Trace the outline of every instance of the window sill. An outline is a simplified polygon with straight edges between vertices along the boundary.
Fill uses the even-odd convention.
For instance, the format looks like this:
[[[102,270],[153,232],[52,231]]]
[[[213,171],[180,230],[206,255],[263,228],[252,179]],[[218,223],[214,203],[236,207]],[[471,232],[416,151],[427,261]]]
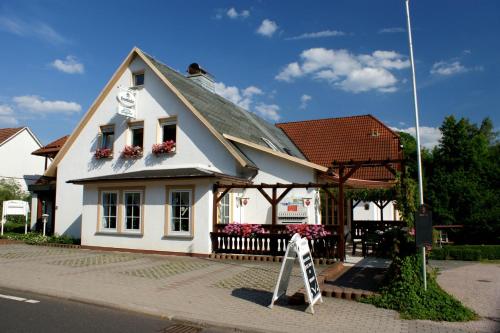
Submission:
[[[100,231],[98,232],[97,232],[93,235],[100,236],[112,236],[131,237],[142,238],[143,236],[143,234],[142,233],[134,232],[120,232],[114,231],[116,232],[108,231]]]
[[[172,239],[187,240],[193,240],[194,238],[194,236],[190,234],[167,234],[162,237],[162,240]]]

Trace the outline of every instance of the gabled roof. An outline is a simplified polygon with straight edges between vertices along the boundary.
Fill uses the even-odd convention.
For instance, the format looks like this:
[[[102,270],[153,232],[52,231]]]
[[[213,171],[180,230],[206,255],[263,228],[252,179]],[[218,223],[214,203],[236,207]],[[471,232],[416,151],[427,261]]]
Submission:
[[[285,152],[285,148],[298,158],[292,161],[312,168],[312,163],[308,163],[306,159],[282,131],[255,115],[240,108],[221,97],[198,86],[187,78],[151,57],[135,47],[125,59],[101,92],[70,136],[45,173],[46,176],[55,176],[57,166],[78,136],[80,132],[90,120],[92,116],[131,62],[137,57],[141,58],[161,80],[193,114],[221,143],[237,161],[241,166],[246,167],[256,168],[255,164],[232,142],[224,137],[224,134],[231,134],[236,137],[242,137],[246,140],[253,142],[259,147],[266,148],[262,137],[266,138],[282,150],[275,155],[286,159],[289,155]],[[313,168],[322,170],[322,166],[316,165]]]
[[[225,134],[243,139],[264,147],[269,148],[262,138],[268,139],[278,148],[280,152],[287,154],[286,149],[291,152],[293,156],[303,159],[306,159],[302,154],[284,133],[282,130],[269,123],[255,114],[247,111],[227,100],[219,95],[201,87],[188,78],[150,56],[145,54],[158,69],[179,91],[205,118],[220,134]]]
[[[35,135],[29,128],[30,127],[20,127],[16,128],[6,128],[0,129],[0,146],[6,143],[18,135],[22,132],[25,131],[29,134],[39,147],[43,146],[42,145],[38,138]]]
[[[55,157],[62,147],[68,138],[70,136],[68,135],[62,137],[57,139],[50,143],[32,152],[32,155],[43,156],[51,157],[51,158]]]
[[[400,145],[399,135],[373,116],[369,115],[362,115],[340,118],[333,118],[282,123],[275,125],[283,130],[307,158],[311,162],[329,167],[333,161],[341,162],[372,160],[402,159],[402,151]],[[375,167],[371,168],[362,168],[354,173],[353,178],[369,180],[391,180],[395,177],[384,167]]]
[[[0,145],[1,145],[9,139],[15,135],[19,132],[25,128],[23,127],[20,127],[16,128],[1,128],[0,131]]]

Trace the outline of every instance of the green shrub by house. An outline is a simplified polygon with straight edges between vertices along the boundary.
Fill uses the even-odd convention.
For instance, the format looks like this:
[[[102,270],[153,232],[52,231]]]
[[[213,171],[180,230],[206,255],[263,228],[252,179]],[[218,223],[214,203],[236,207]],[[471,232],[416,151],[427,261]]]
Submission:
[[[396,310],[400,312],[401,316],[406,319],[419,319],[443,321],[468,321],[476,318],[477,316],[474,312],[464,306],[457,300],[441,289],[437,283],[434,274],[428,274],[427,282],[428,286],[427,291],[424,291],[423,284],[420,271],[421,267],[421,263],[417,255],[400,258],[396,258],[390,268],[387,277],[388,283],[381,291],[380,295],[372,296],[362,300],[363,302],[372,304],[379,307]]]
[[[76,245],[80,244],[80,240],[66,236],[61,236],[57,235],[51,236],[43,236],[41,233],[30,232],[26,234],[14,233],[5,233],[3,238],[13,240],[17,240],[22,241],[28,244],[43,244],[47,243],[64,244],[76,244]]]
[[[473,261],[486,260],[500,260],[500,245],[451,245],[441,248],[437,248],[432,250],[430,254],[430,259],[443,260],[450,260],[448,259],[457,260]]]

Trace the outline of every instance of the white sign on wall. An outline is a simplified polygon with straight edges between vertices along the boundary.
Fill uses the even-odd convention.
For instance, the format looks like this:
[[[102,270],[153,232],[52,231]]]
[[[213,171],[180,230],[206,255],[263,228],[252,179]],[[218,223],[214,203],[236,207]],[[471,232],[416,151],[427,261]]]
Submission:
[[[118,114],[122,115],[129,118],[137,118],[137,109],[136,96],[137,92],[130,89],[125,89],[120,87],[117,97],[118,103]]]
[[[274,304],[281,296],[286,294],[293,266],[296,259],[298,258],[301,269],[309,305],[306,310],[312,314],[314,314],[313,305],[319,301],[322,303],[322,297],[313,263],[313,259],[311,255],[307,239],[305,238],[301,238],[299,234],[295,234],[288,244],[286,252],[284,257],[271,303],[268,307],[272,308]]]
[[[26,223],[25,224],[25,233],[27,233],[27,220],[28,214],[30,210],[29,203],[25,201],[19,200],[11,200],[7,201],[4,201],[3,204],[2,214],[0,223],[1,225],[1,235],[3,235],[4,224],[6,223],[6,216],[13,215],[21,216],[25,216]]]

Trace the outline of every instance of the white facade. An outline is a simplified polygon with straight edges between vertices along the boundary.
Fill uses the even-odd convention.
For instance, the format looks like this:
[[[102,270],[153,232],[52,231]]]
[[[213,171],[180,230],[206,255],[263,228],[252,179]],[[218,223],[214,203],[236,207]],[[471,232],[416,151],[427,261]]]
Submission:
[[[381,221],[381,212],[379,207],[372,202],[367,202],[361,201],[353,210],[353,220],[360,220]],[[394,202],[389,202],[383,210],[383,219],[386,221],[395,220],[399,220],[400,218]]]
[[[35,150],[39,149],[42,145],[34,135],[28,128],[24,128],[0,144],[0,156],[2,156],[0,167],[0,178],[7,179],[12,179],[18,182],[23,190],[27,191],[27,186],[33,183],[43,174],[45,165],[45,158],[30,154]]]
[[[81,237],[83,245],[92,246],[204,254],[211,253],[210,235],[212,224],[213,185],[216,178],[198,178],[193,180],[108,182],[77,185],[67,182],[71,180],[147,170],[193,168],[199,168],[237,177],[241,176],[236,160],[227,149],[157,76],[140,57],[136,57],[104,98],[85,126],[79,130],[75,140],[57,165],[57,183],[55,233]],[[125,190],[139,188],[143,196],[141,231],[125,232],[123,218],[118,222],[117,231],[102,231],[102,191],[115,191],[121,200]],[[253,181],[255,183],[315,182],[315,169],[242,145],[240,149],[260,168]],[[119,156],[129,139],[128,119],[116,113],[118,87],[131,87],[132,73],[144,71],[145,85],[137,90],[137,120],[144,121],[144,156],[137,159],[124,159]],[[187,188],[192,190],[192,227],[189,235],[177,235],[168,231],[170,224],[168,190]],[[159,118],[176,117],[177,129],[176,152],[167,156],[157,157],[151,153],[152,145],[160,142]],[[250,195],[249,204],[242,209],[241,214],[244,223],[270,223],[270,206],[259,192]],[[114,125],[113,158],[96,160],[94,155],[99,139],[99,128],[104,125]],[[240,206],[236,197],[243,193],[232,193],[231,207],[233,222],[240,222]],[[302,196],[315,197],[315,191],[303,189],[290,192],[288,196]],[[318,215],[313,204],[308,209],[308,223],[319,223]]]

